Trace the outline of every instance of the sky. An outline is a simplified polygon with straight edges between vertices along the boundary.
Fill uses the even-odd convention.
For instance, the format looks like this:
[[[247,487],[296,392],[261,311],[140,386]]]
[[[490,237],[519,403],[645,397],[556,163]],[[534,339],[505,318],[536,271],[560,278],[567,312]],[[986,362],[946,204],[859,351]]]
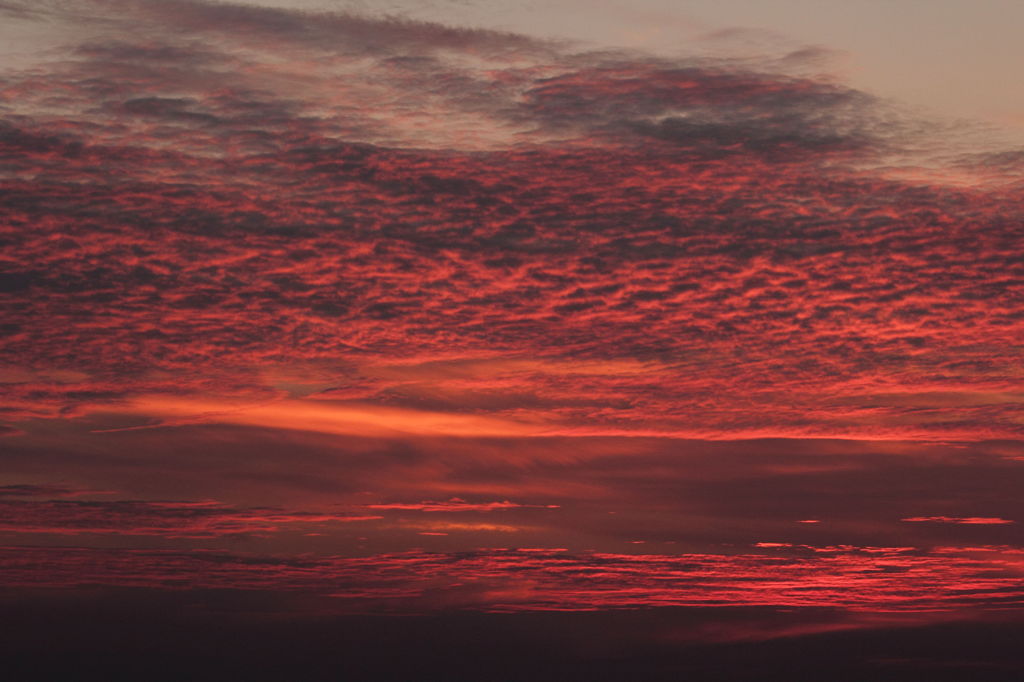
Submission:
[[[700,55],[763,58],[766,53],[815,50],[815,59],[804,66],[817,76],[836,79],[962,128],[972,123],[1012,144],[1024,144],[1024,92],[1015,86],[1017,65],[1024,61],[1024,49],[1016,34],[1024,19],[1024,6],[1015,0],[862,0],[854,3],[835,0],[649,0],[618,2],[603,0],[561,0],[555,3],[532,0],[434,0],[392,0],[385,2],[330,0],[260,0],[259,5],[312,10],[373,10],[430,21],[501,30],[572,41],[595,48],[626,47],[677,57]]]
[[[628,679],[1020,679],[1024,582],[1024,395],[1021,303],[1024,296],[1024,101],[1011,80],[1021,49],[1008,33],[1020,3],[913,2],[465,3],[212,2],[201,0],[0,0],[0,609],[18,631],[2,648],[21,679],[55,679],[87,670],[114,679]]]

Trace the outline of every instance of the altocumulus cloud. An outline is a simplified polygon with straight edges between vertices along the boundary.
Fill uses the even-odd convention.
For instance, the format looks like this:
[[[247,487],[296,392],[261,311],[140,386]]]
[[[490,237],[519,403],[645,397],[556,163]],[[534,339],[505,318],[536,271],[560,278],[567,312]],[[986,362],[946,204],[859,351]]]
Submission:
[[[928,439],[1014,437],[1021,431],[1013,368],[1019,365],[1020,199],[1001,182],[956,185],[889,172],[892,155],[930,144],[925,127],[863,93],[835,83],[760,70],[728,60],[668,60],[634,52],[589,52],[522,36],[351,14],[316,14],[218,2],[78,1],[4,4],[9,21],[76,26],[76,38],[55,55],[3,73],[4,249],[1,278],[4,356],[31,372],[6,379],[5,413],[11,422],[194,401],[190,421],[209,421],[284,397],[261,367],[312,365],[331,398],[372,406],[484,413],[565,435],[647,434],[690,437],[815,436]],[[545,359],[539,371],[492,371],[492,389],[443,376],[432,383],[381,380],[380,366],[512,357]],[[559,371],[582,359],[658,367],[635,375]],[[76,381],[52,380],[56,370],[80,373]],[[151,424],[183,418],[153,410]]]

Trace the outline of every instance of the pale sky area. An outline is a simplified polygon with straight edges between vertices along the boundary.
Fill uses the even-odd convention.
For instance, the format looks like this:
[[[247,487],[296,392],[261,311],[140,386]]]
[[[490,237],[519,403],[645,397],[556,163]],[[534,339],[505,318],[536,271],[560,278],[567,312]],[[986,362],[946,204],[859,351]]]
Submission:
[[[397,14],[419,19],[577,40],[596,46],[632,47],[670,54],[776,54],[813,46],[833,52],[819,67],[854,87],[922,109],[924,113],[951,118],[969,118],[1005,129],[1013,143],[1024,143],[1024,88],[1018,86],[1018,67],[1024,63],[1024,43],[1018,34],[1024,23],[1024,3],[1019,0],[704,0],[558,0],[554,2],[532,0],[255,0],[255,4],[323,9],[349,9]]]
[[[581,47],[626,47],[673,55],[732,55],[746,57],[778,56],[807,47],[822,50],[810,67],[852,86],[920,110],[922,114],[949,119],[965,118],[1002,129],[1007,143],[1024,144],[1024,89],[1018,86],[1017,68],[1024,63],[1024,42],[1019,39],[1019,28],[1024,25],[1024,3],[1019,0],[654,0],[558,0],[552,3],[539,0],[238,0],[241,4],[396,15],[454,25],[488,28],[581,42]],[[0,58],[12,66],[70,37],[48,34],[46,24],[14,22],[0,29]]]

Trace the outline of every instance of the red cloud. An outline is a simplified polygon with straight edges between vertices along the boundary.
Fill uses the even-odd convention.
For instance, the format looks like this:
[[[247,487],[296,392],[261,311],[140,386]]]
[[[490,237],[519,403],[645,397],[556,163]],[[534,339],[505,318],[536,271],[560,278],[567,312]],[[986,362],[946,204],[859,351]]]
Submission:
[[[995,517],[958,517],[936,516],[930,516],[926,517],[913,517],[901,519],[906,522],[932,522],[976,525],[999,525],[1016,523],[1014,521]]]
[[[470,503],[459,498],[451,498],[450,500],[443,502],[400,503],[382,504],[372,504],[364,505],[366,509],[385,510],[401,510],[431,512],[441,512],[488,511],[538,507],[543,508],[557,508],[559,505],[525,505],[511,502],[507,500],[499,502],[477,503]]]
[[[600,553],[568,554],[560,550],[484,550],[454,554],[411,552],[353,558],[331,557],[243,557],[219,552],[6,548],[0,551],[0,573],[8,586],[66,587],[81,584],[157,587],[168,589],[237,589],[303,592],[332,597],[326,607],[338,610],[421,611],[458,606],[491,611],[612,609],[663,606],[771,606],[793,608],[827,607],[865,613],[954,611],[987,604],[994,593],[1005,603],[1024,598],[1019,577],[1024,564],[1020,551],[1003,548],[950,548],[934,553],[897,549],[849,547],[819,554],[809,550],[788,555],[738,554],[628,555]]]
[[[46,3],[41,14],[24,1],[6,0],[0,10],[15,22],[44,17],[77,41],[24,69],[0,72],[0,210],[0,420],[9,475],[73,472],[88,487],[188,489],[189,495],[249,500],[253,489],[284,499],[314,494],[354,513],[317,512],[316,506],[81,499],[64,486],[0,487],[0,530],[18,542],[129,545],[128,549],[13,547],[0,551],[0,578],[14,587],[120,586],[274,591],[310,595],[343,611],[412,611],[463,607],[493,611],[742,606],[920,613],[1021,604],[1019,548],[909,550],[907,536],[957,532],[893,522],[918,509],[1012,509],[1019,468],[983,466],[999,449],[1019,456],[1024,268],[1024,194],[1001,182],[1017,171],[1018,155],[986,155],[950,168],[906,169],[916,150],[948,152],[917,120],[895,119],[870,96],[835,83],[739,68],[734,61],[577,52],[529,38],[404,21],[191,1]],[[375,533],[319,556],[336,525],[380,519],[376,511],[402,517],[387,527],[406,544],[417,531],[453,552],[389,551],[398,541]],[[500,512],[544,516],[548,527],[408,519],[416,513]],[[273,535],[274,556],[200,551],[195,547]],[[1005,526],[1003,517],[907,517],[903,521]],[[501,531],[530,548],[481,551],[476,543]],[[557,499],[565,512],[536,515],[511,499]],[[693,550],[677,555],[619,553],[669,544]],[[977,507],[961,506],[960,476],[969,478]],[[759,438],[750,458],[723,446]]]

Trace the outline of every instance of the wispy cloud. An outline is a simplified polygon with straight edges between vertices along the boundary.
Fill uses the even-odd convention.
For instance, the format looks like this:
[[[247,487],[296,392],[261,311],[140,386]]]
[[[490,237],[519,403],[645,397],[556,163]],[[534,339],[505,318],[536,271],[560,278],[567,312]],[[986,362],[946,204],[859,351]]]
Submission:
[[[458,607],[496,611],[547,610],[563,611],[664,606],[713,606],[727,603],[733,606],[826,607],[849,612],[929,613],[962,611],[989,603],[1017,603],[1020,599],[1020,552],[993,547],[961,552],[926,554],[884,549],[851,547],[822,555],[811,552],[787,557],[761,553],[728,555],[692,554],[682,556],[607,554],[573,555],[558,551],[481,550],[454,555],[414,552],[353,558],[302,558],[238,556],[223,552],[121,551],[62,548],[6,548],[0,552],[0,572],[9,586],[73,586],[81,583],[165,588],[276,590],[317,594],[331,599],[322,606],[329,611],[421,612]]]
[[[457,498],[453,498],[447,501],[438,502],[426,501],[418,503],[405,503],[371,504],[365,505],[367,509],[382,510],[391,510],[433,512],[493,511],[534,507],[557,508],[559,505],[525,505],[508,501],[477,503],[473,503]]]
[[[377,520],[381,516],[295,511],[267,508],[236,508],[215,502],[99,501],[56,500],[36,501],[6,501],[0,501],[0,533],[33,536],[47,535],[76,536],[105,535],[126,537],[209,538],[270,534],[287,528],[320,527],[333,524]]]
[[[1008,520],[997,517],[959,517],[937,516],[929,516],[925,517],[913,517],[901,519],[902,521],[909,522],[948,523],[974,525],[1002,525],[1016,523],[1012,520]]]

